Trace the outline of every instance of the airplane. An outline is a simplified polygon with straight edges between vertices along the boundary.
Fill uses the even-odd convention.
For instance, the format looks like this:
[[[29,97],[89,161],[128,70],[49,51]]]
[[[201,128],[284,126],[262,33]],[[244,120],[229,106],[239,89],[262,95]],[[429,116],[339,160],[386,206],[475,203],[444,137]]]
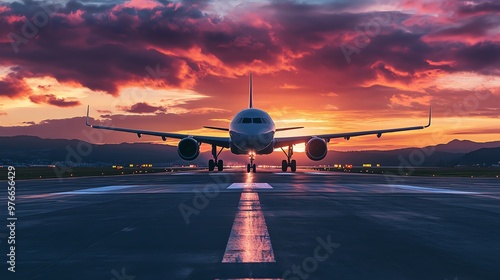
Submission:
[[[276,149],[281,148],[286,157],[282,162],[282,171],[286,172],[289,167],[291,172],[296,172],[297,166],[296,160],[292,160],[293,152],[293,145],[305,143],[305,151],[308,158],[314,161],[319,161],[326,157],[330,140],[336,138],[343,138],[348,141],[351,137],[367,135],[375,135],[379,138],[386,133],[425,129],[431,125],[432,107],[429,111],[428,125],[376,130],[300,136],[282,137],[277,137],[276,134],[282,131],[300,129],[304,127],[293,127],[277,128],[271,117],[267,112],[253,107],[253,83],[252,74],[249,76],[249,107],[237,113],[230,123],[228,128],[208,126],[203,128],[225,131],[229,133],[229,137],[221,137],[181,134],[105,126],[89,124],[89,105],[87,109],[86,125],[96,129],[112,130],[137,134],[139,138],[143,135],[160,136],[164,142],[168,138],[180,139],[177,150],[180,157],[184,160],[191,161],[199,157],[201,144],[208,144],[212,146],[212,152],[213,159],[209,159],[208,166],[209,171],[214,171],[216,167],[219,172],[224,170],[224,161],[218,158],[224,149],[228,149],[234,154],[244,154],[249,156],[249,162],[246,169],[247,173],[256,172],[255,155],[271,154]]]

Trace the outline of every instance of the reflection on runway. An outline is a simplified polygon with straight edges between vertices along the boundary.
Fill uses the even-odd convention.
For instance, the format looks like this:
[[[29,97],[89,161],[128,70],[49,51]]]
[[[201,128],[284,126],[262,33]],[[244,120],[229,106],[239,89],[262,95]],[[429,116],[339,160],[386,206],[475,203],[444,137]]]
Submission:
[[[223,259],[222,263],[250,263],[275,262],[275,260],[270,238],[264,216],[260,204],[258,193],[251,191],[253,184],[253,173],[248,173],[246,177],[244,192],[241,194],[237,213],[236,215]]]

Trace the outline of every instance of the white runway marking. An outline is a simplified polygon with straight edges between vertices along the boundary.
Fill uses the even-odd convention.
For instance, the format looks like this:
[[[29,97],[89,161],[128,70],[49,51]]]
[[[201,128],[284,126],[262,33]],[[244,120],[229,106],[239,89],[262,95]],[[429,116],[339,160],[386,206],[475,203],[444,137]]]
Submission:
[[[407,190],[419,191],[424,192],[436,193],[457,194],[480,194],[476,192],[461,191],[446,189],[432,188],[422,187],[407,185],[392,185],[388,184],[390,185],[377,185],[380,186],[402,189]]]
[[[240,198],[238,212],[236,215],[228,242],[226,248],[222,263],[262,263],[275,262],[274,254],[264,215],[261,209],[258,193],[242,192]]]
[[[333,172],[305,172],[305,174],[316,175],[336,175],[338,174],[333,174]]]
[[[226,189],[274,189],[267,183],[233,183]]]
[[[134,187],[136,187],[136,185],[118,185],[114,186],[110,186],[91,188],[78,190],[72,191],[55,193],[60,195],[71,194],[97,194],[109,192],[126,189]]]
[[[277,172],[273,174],[277,175],[295,175],[295,173],[289,172]]]

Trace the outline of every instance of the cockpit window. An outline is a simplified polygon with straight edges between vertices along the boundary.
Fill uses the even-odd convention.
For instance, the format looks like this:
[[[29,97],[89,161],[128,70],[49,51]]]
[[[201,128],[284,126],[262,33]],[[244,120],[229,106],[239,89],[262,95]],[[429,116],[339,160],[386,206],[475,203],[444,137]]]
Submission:
[[[262,122],[266,124],[268,124],[268,122],[266,118],[262,118]]]
[[[262,119],[260,118],[253,118],[253,123],[262,123]]]
[[[243,118],[242,123],[252,123],[252,119],[250,118]]]

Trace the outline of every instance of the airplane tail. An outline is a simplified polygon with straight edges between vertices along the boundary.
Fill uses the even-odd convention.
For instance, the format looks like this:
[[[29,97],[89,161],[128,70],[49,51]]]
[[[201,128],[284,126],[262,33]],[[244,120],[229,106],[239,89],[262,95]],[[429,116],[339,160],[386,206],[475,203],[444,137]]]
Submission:
[[[253,84],[252,73],[250,73],[249,80],[249,108],[253,108]]]

